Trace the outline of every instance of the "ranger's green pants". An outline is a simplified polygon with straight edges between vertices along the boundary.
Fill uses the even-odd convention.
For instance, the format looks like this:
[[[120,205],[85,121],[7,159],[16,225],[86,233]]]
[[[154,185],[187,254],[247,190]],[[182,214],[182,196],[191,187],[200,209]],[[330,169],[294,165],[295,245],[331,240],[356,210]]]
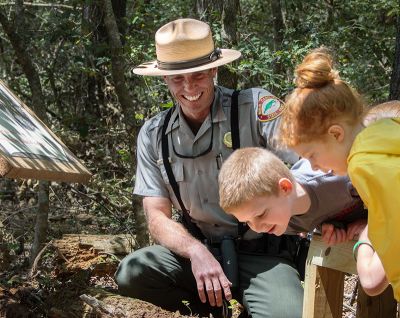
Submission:
[[[191,311],[204,316],[211,312],[216,318],[221,310],[220,308],[213,308],[200,302],[194,277],[192,273],[190,261],[176,255],[167,249],[159,245],[154,245],[133,252],[124,259],[119,266],[115,276],[121,294],[144,300],[173,311],[178,310],[187,315],[189,311],[182,301],[187,301]],[[239,275],[239,294],[234,297],[244,305],[252,318],[300,318],[302,314],[303,291],[297,270],[284,258],[261,255],[238,253]]]

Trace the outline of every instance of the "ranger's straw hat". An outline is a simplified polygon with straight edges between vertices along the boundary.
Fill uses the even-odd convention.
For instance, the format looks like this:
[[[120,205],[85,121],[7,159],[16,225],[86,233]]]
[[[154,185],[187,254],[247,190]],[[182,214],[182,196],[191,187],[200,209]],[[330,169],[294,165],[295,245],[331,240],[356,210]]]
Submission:
[[[215,48],[210,28],[208,24],[194,19],[178,19],[163,26],[157,31],[155,36],[157,60],[144,63],[133,69],[134,73],[140,75],[158,76],[171,75],[196,72],[217,67],[231,62],[239,58],[241,54],[238,50],[224,49]]]

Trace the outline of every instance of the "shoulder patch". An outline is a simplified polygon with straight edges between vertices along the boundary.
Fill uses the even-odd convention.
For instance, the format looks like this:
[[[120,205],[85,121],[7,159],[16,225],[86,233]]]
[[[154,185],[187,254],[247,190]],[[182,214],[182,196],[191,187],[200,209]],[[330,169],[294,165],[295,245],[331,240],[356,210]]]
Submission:
[[[283,112],[285,108],[285,104],[280,100],[273,96],[263,96],[259,99],[258,103],[258,107],[257,111],[258,119],[263,122],[270,121],[280,116]]]

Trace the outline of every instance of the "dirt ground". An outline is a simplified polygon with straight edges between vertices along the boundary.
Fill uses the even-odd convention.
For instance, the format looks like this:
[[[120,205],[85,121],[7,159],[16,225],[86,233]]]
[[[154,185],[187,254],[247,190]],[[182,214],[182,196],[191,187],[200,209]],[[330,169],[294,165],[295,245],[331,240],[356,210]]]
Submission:
[[[167,318],[190,317],[181,315],[177,312],[170,312],[148,303],[118,295],[115,283],[112,277],[118,264],[118,257],[110,252],[114,246],[109,242],[118,241],[118,251],[128,248],[123,238],[116,239],[106,235],[100,242],[96,238],[101,236],[66,235],[63,239],[52,241],[38,259],[33,272],[20,275],[11,278],[10,287],[0,286],[0,317],[10,317],[14,318],[37,317],[63,318],[72,317],[118,317]],[[355,317],[357,292],[355,289],[357,277],[353,275],[346,276],[343,318]],[[239,309],[235,308],[234,317],[238,317]]]
[[[178,312],[170,312],[146,302],[117,295],[117,287],[112,277],[117,267],[119,261],[118,257],[98,246],[108,247],[110,240],[106,234],[104,240],[96,243],[90,243],[92,236],[67,235],[62,239],[51,242],[41,256],[32,272],[13,277],[14,281],[9,282],[12,287],[7,287],[0,285],[0,317],[14,318],[39,317],[59,318],[116,317],[166,318],[191,317],[182,315]]]

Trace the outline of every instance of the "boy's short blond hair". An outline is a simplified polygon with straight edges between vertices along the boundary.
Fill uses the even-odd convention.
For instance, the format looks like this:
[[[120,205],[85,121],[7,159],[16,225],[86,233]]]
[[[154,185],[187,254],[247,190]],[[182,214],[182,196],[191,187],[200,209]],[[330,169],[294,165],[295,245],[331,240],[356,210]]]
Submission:
[[[279,195],[279,180],[282,178],[288,178],[294,185],[294,178],[289,169],[278,157],[269,151],[263,148],[250,147],[236,150],[223,164],[218,178],[219,186],[220,206],[227,212],[236,207],[248,201],[257,196],[268,195]]]
[[[392,100],[369,108],[364,117],[363,122],[364,126],[367,126],[378,120],[386,118],[389,118],[400,117],[400,101],[398,100]]]

